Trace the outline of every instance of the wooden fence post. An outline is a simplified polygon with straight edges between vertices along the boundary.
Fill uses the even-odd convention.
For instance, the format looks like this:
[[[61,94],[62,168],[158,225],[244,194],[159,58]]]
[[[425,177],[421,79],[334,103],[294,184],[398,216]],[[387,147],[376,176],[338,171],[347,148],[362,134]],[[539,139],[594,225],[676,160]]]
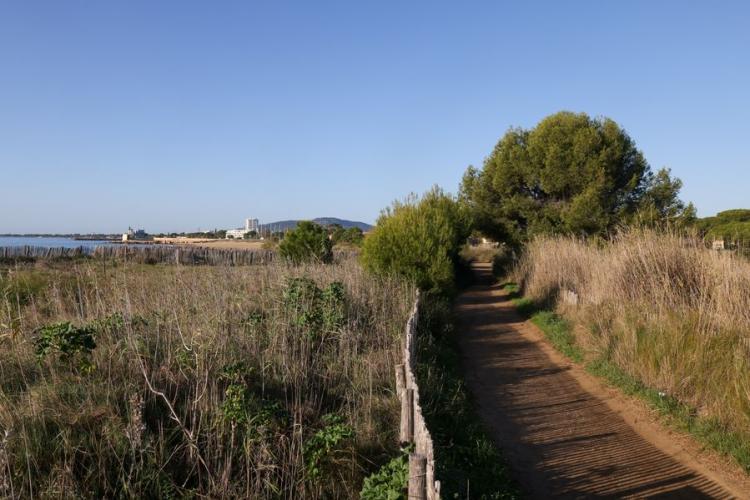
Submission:
[[[412,452],[409,456],[409,471],[408,494],[408,500],[426,500],[427,496],[426,471],[426,458],[423,456]]]
[[[398,364],[395,369],[396,375],[396,384],[397,396],[401,399],[401,395],[404,390],[406,385],[405,377],[404,364]]]
[[[408,388],[402,392],[402,398],[400,434],[400,442],[405,443],[409,443],[413,442],[414,434],[414,408],[413,403],[414,399],[413,394],[413,389]]]

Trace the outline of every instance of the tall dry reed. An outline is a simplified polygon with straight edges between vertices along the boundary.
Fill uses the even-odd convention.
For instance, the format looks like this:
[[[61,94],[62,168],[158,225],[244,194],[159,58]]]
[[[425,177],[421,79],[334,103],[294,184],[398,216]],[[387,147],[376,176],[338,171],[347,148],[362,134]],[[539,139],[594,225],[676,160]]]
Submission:
[[[718,252],[706,249],[702,241],[678,235],[646,231],[623,232],[610,242],[586,242],[571,238],[538,238],[531,243],[514,274],[528,296],[538,302],[550,304],[582,326],[576,330],[576,339],[594,355],[606,358],[651,387],[663,391],[696,409],[699,415],[715,419],[737,431],[750,432],[750,262],[729,252]],[[565,305],[560,299],[565,289],[579,294],[578,306]]]
[[[394,450],[398,409],[392,390],[394,365],[399,355],[399,341],[415,294],[412,287],[400,281],[366,276],[353,259],[331,266],[182,267],[127,264],[107,267],[95,262],[0,269],[0,494],[13,497],[160,498],[192,496],[218,498],[353,498],[364,476]]]

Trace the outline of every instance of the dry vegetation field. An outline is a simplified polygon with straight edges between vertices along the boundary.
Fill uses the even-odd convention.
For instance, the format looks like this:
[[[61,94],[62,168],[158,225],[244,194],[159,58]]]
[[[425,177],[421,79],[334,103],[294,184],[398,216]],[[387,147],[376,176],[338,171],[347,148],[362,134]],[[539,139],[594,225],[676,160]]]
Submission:
[[[522,284],[526,295],[536,302],[556,306],[559,312],[576,323],[575,340],[590,356],[608,361],[667,398],[673,398],[691,409],[692,415],[718,428],[750,436],[750,262],[731,253],[707,250],[702,241],[676,235],[644,231],[633,231],[621,235],[610,242],[587,243],[571,238],[540,237],[529,245],[524,259],[515,272],[515,279]],[[577,306],[564,305],[558,300],[563,290],[575,291],[580,298]],[[718,448],[735,446],[725,442]],[[736,457],[749,463],[748,457]]]
[[[366,276],[353,259],[335,265],[288,267],[280,264],[240,267],[198,267],[126,264],[104,267],[96,261],[5,267],[0,270],[0,497],[84,498],[161,498],[189,497],[356,498],[363,478],[396,453],[398,407],[392,385],[400,338],[414,297],[414,289],[402,281]]]
[[[230,239],[210,239],[200,238],[174,237],[157,237],[153,240],[159,244],[182,245],[190,245],[210,248],[242,250],[258,250],[264,248],[264,241],[258,240]]]

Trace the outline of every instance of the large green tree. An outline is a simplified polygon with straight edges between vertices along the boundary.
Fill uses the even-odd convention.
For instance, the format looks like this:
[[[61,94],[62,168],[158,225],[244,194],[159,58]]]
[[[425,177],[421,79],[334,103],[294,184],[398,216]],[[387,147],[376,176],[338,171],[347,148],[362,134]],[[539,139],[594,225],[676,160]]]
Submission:
[[[685,204],[679,197],[679,193],[682,187],[682,180],[672,177],[669,169],[663,168],[654,174],[649,172],[645,180],[646,188],[640,201],[638,209],[633,220],[634,224],[650,226],[669,224],[681,227],[693,224],[697,219],[695,206],[691,203]]]
[[[653,187],[664,188],[663,175],[667,177],[669,188],[680,187],[672,183],[668,170],[662,171],[655,179],[647,162],[628,134],[611,119],[590,117],[583,113],[560,112],[544,119],[531,130],[512,128],[501,138],[481,170],[470,166],[463,178],[460,198],[470,209],[475,227],[497,240],[518,244],[539,233],[567,233],[585,235],[603,235],[621,223],[633,220]],[[671,210],[674,199],[665,200],[656,193],[654,197],[654,213]]]

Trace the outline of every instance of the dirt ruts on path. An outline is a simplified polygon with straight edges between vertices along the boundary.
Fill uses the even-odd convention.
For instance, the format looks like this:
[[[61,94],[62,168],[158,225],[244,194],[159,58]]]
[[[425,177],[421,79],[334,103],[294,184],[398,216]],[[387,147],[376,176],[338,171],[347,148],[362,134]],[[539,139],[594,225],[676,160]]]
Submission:
[[[703,452],[693,441],[660,425],[643,405],[610,388],[569,362],[546,343],[539,329],[519,316],[505,293],[493,282],[489,265],[476,265],[477,283],[460,295],[457,302],[458,336],[468,385],[478,403],[480,414],[511,464],[514,474],[530,498],[750,498],[747,477],[737,473],[737,468],[712,454]]]

